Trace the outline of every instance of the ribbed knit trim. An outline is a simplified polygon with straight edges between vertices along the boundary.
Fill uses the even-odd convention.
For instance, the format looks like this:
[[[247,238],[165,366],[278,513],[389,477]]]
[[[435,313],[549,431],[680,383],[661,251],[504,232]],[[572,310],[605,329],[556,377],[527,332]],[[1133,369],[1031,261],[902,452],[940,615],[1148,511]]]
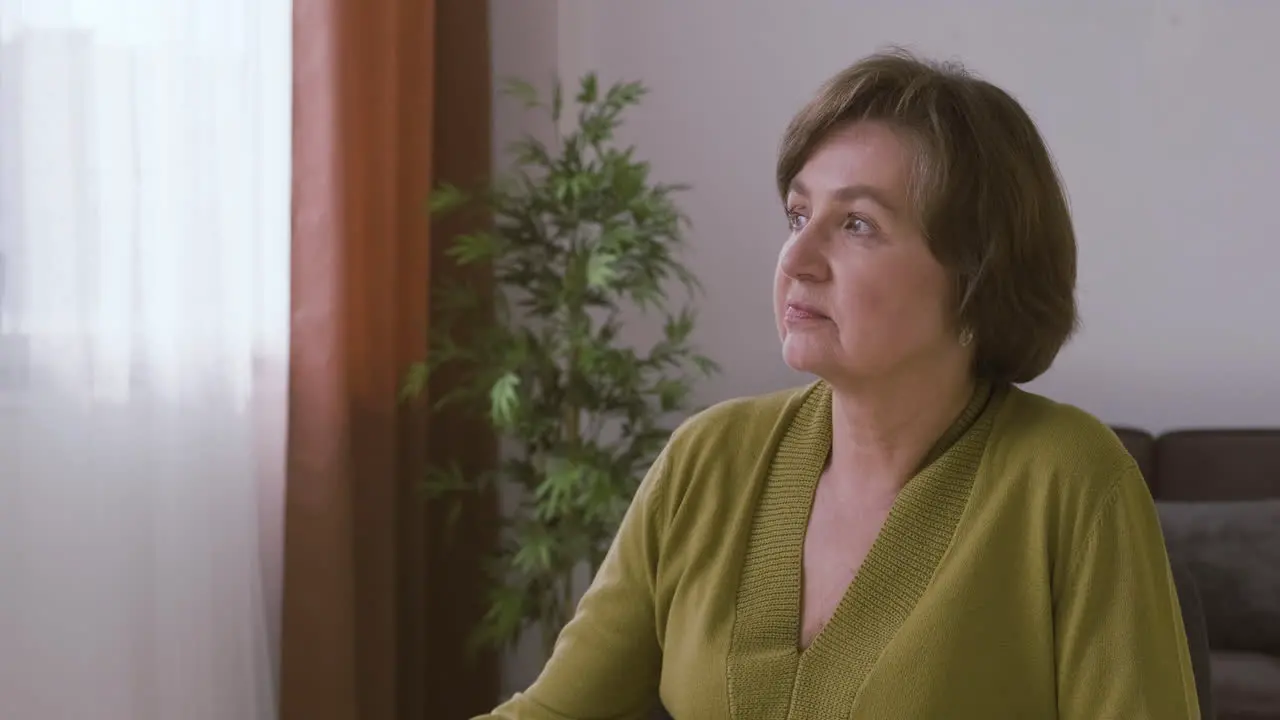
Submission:
[[[815,490],[831,449],[831,388],[824,383],[815,383],[794,417],[777,450],[757,506],[739,585],[728,663],[728,685],[732,715],[799,720],[847,717],[859,689],[879,656],[923,594],[951,540],[968,498],[994,415],[986,412],[993,394],[989,385],[980,385],[967,407],[926,457],[924,468],[902,488],[866,558],[827,624],[802,653],[798,648],[804,540]]]

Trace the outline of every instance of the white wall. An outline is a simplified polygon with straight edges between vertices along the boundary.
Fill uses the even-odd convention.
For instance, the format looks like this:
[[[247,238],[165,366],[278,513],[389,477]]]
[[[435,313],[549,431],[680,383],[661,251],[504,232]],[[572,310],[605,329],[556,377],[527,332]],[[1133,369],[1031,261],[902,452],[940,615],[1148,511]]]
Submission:
[[[684,203],[695,224],[689,260],[706,285],[699,339],[725,365],[725,374],[701,392],[706,402],[802,382],[780,363],[770,312],[770,276],[785,227],[772,184],[774,153],[785,123],[823,79],[859,57],[891,43],[905,45],[930,56],[953,57],[1015,94],[1036,118],[1061,168],[1074,208],[1081,251],[1079,289],[1084,328],[1049,374],[1029,388],[1075,403],[1109,420],[1159,429],[1191,425],[1280,424],[1280,127],[1280,3],[1272,0],[1147,0],[1055,2],[1026,0],[851,2],[847,0],[561,0],[558,4],[558,54],[568,73],[592,68],[608,79],[643,79],[653,90],[648,102],[635,112],[627,134],[662,177],[694,184]]]
[[[775,148],[786,122],[824,79],[859,57],[889,44],[905,45],[929,56],[955,58],[1017,96],[1037,120],[1059,164],[1071,198],[1080,244],[1079,297],[1085,326],[1048,375],[1028,387],[1086,408],[1105,419],[1160,430],[1179,426],[1280,425],[1280,51],[1280,0],[1128,0],[1056,2],[1045,0],[898,0],[881,2],[834,0],[494,0],[495,73],[543,73],[552,62],[570,79],[591,68],[608,80],[641,79],[651,87],[651,97],[633,115],[625,134],[663,179],[692,182],[684,204],[694,223],[688,260],[706,286],[698,338],[726,372],[699,392],[703,403],[802,383],[780,360],[770,307],[771,272],[786,229],[772,183]],[[505,138],[522,127],[513,110],[499,106],[496,131]]]
[[[557,0],[494,0],[490,4],[491,41],[495,96],[493,130],[495,170],[502,171],[507,165],[500,150],[526,132],[545,140],[551,139],[551,123],[537,114],[525,111],[519,103],[501,93],[502,79],[521,76],[545,92],[562,64],[559,54]],[[538,633],[530,633],[520,647],[504,655],[501,674],[501,692],[504,698],[528,685],[541,667]],[[513,488],[507,488],[501,499],[504,508],[518,500]]]

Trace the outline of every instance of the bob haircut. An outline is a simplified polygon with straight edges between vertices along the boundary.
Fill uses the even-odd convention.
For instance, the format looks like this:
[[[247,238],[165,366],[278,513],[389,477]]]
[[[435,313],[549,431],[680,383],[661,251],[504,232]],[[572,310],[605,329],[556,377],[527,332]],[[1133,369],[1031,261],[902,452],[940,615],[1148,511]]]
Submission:
[[[1026,383],[1045,372],[1076,329],[1076,242],[1067,200],[1049,152],[1029,114],[1005,91],[970,74],[960,64],[927,62],[899,49],[868,56],[831,78],[789,124],[781,143],[776,170],[777,187],[784,200],[793,180],[818,145],[834,130],[858,122],[881,122],[896,130],[915,152],[908,191],[916,217],[933,255],[950,273],[955,285],[957,321],[973,335],[976,376],[997,382]]]

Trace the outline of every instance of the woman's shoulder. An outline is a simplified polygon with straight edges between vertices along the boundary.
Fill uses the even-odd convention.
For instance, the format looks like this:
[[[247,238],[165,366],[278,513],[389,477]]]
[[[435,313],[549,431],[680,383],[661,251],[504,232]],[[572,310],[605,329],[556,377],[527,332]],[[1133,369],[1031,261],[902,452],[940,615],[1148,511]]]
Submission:
[[[768,468],[770,459],[798,410],[814,392],[823,392],[826,386],[817,381],[811,385],[719,402],[691,416],[677,427],[663,452],[667,491],[679,505],[691,493],[714,502],[724,494],[738,491],[760,478]]]
[[[1094,415],[1076,406],[1017,388],[1010,388],[995,419],[988,443],[988,454],[1003,471],[1045,479],[1056,479],[1060,489],[1095,496],[1106,493],[1118,482],[1128,478],[1140,478],[1136,463],[1112,429]]]
[[[696,413],[680,424],[671,437],[673,448],[682,453],[727,442],[739,443],[743,440],[770,436],[787,423],[810,393],[820,390],[821,382],[801,387],[795,387],[763,394],[735,398],[719,402]]]

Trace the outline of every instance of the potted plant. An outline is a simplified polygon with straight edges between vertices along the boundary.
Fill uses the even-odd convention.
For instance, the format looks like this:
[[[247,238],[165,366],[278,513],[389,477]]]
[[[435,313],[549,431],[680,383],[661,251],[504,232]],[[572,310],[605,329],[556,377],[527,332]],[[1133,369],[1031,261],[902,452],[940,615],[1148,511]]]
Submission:
[[[403,384],[403,397],[429,396],[434,411],[446,407],[482,410],[506,450],[494,472],[471,476],[454,467],[433,467],[425,484],[431,497],[475,492],[501,483],[520,491],[520,503],[502,518],[502,539],[491,569],[490,607],[472,639],[480,646],[505,647],[530,628],[540,628],[546,654],[575,608],[575,575],[583,567],[594,574],[645,471],[668,439],[671,428],[663,420],[688,409],[693,382],[717,371],[717,365],[690,344],[695,315],[688,305],[675,306],[667,291],[681,289],[696,298],[697,280],[677,259],[687,222],[673,199],[685,186],[654,182],[632,147],[618,147],[614,136],[625,110],[641,101],[647,89],[638,82],[620,83],[602,90],[594,73],[583,77],[571,101],[577,120],[565,129],[565,98],[559,81],[545,100],[525,81],[511,81],[506,90],[529,108],[548,113],[558,132],[550,145],[527,135],[511,147],[515,167],[509,176],[474,191],[441,185],[429,203],[434,214],[475,206],[493,218],[488,230],[452,237],[447,253],[459,264],[486,263],[493,271],[496,298],[455,283],[441,288],[428,359],[412,367]],[[663,339],[641,352],[620,339],[625,315],[632,310],[664,315]],[[466,366],[468,380],[439,397],[430,391],[433,373],[450,364]],[[481,302],[495,305],[493,323],[465,329],[470,340],[458,342],[457,326]]]

